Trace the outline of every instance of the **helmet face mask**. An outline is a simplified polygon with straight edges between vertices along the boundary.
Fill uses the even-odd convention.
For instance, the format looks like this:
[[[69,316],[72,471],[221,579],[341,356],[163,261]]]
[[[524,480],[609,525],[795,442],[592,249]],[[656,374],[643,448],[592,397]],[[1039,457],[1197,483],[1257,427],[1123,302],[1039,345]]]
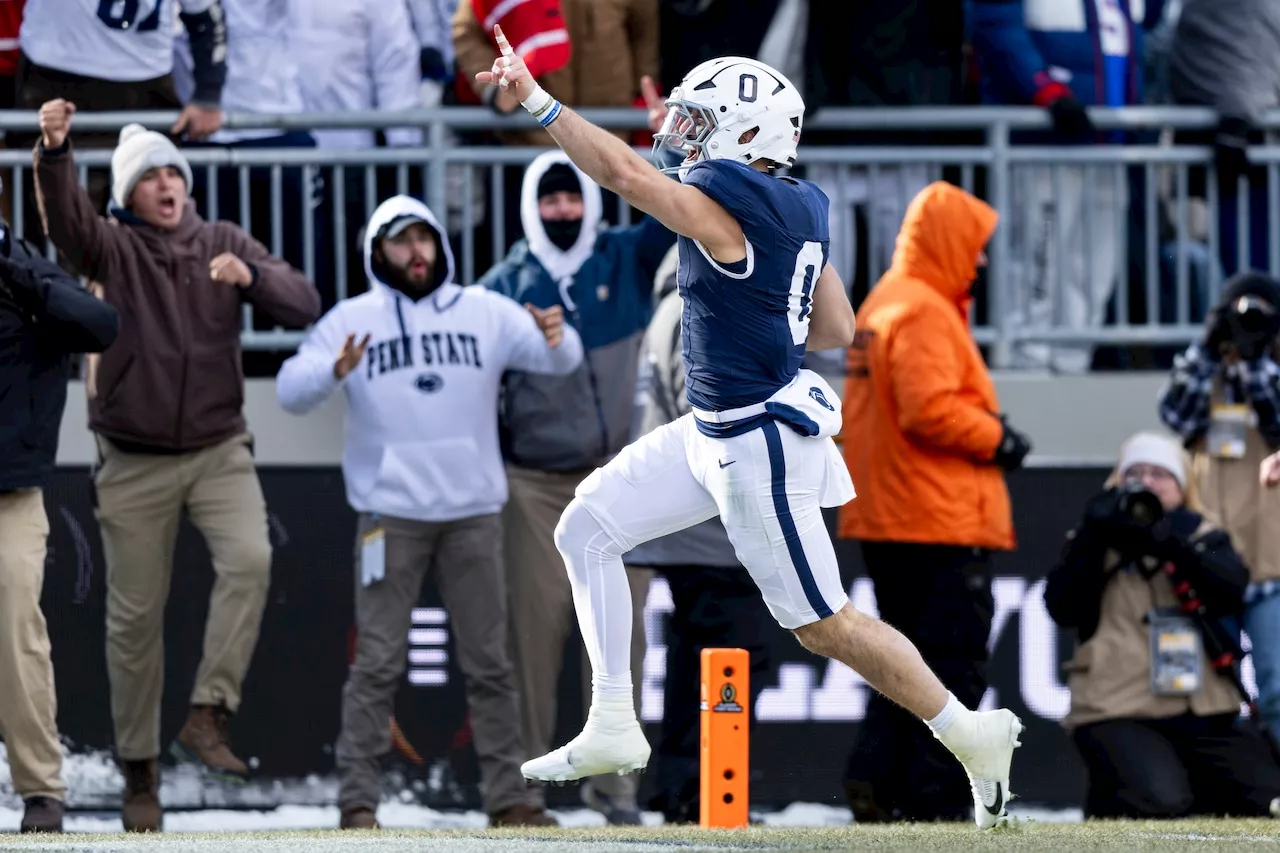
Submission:
[[[653,153],[657,155],[670,148],[685,155],[680,165],[662,170],[684,175],[691,166],[703,160],[728,159],[750,165],[764,159],[776,168],[794,166],[805,104],[797,89],[775,69],[756,60],[742,57],[725,57],[705,62],[693,69],[667,99],[668,114],[661,128],[654,136]]]
[[[704,147],[718,127],[714,111],[709,108],[686,100],[673,98],[667,100],[668,113],[660,130],[654,134],[654,154],[658,153],[664,147],[679,151],[691,162],[701,159]]]

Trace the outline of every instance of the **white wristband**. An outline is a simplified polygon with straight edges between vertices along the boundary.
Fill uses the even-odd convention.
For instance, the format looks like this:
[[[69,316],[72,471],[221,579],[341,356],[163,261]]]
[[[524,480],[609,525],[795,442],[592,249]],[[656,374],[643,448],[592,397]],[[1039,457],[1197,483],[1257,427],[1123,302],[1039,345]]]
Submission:
[[[523,107],[536,118],[538,118],[549,109],[551,104],[556,100],[539,85],[535,83],[535,90],[525,99],[521,102]]]

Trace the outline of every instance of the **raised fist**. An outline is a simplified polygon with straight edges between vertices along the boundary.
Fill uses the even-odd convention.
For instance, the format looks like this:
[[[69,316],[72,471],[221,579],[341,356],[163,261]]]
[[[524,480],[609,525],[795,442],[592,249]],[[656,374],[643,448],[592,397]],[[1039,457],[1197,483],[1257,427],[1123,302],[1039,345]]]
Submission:
[[[541,309],[527,302],[524,307],[530,312],[544,336],[550,348],[554,348],[560,344],[563,339],[563,330],[564,324],[563,307],[555,305],[547,309]]]
[[[42,105],[39,112],[39,125],[42,136],[42,145],[47,149],[53,149],[61,147],[70,131],[71,125],[71,117],[76,111],[75,105],[63,99],[56,99],[47,102]]]

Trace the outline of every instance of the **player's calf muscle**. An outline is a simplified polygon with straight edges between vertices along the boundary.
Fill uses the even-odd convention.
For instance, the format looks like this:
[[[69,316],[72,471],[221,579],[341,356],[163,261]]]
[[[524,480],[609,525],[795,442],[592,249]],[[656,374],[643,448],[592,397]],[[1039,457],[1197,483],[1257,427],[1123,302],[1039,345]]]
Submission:
[[[793,634],[804,647],[815,654],[840,659],[843,651],[847,649],[853,640],[856,630],[855,621],[856,613],[848,603],[837,612],[818,621],[793,629]]]
[[[946,702],[947,691],[923,660],[918,651],[902,634],[888,624],[859,612],[847,603],[840,611],[819,621],[797,629],[793,632],[802,645],[814,653],[842,662],[859,674],[874,688],[891,700],[924,719],[934,717]]]

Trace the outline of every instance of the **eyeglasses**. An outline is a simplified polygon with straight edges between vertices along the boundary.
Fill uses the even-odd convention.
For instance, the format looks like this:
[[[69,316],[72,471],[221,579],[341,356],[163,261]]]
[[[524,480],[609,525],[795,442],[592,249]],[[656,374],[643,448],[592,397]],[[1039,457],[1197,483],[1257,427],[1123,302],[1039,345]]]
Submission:
[[[1143,463],[1131,465],[1124,473],[1123,479],[1127,481],[1138,481],[1148,479],[1155,482],[1167,482],[1172,481],[1176,482],[1177,478],[1173,473],[1162,467]]]

